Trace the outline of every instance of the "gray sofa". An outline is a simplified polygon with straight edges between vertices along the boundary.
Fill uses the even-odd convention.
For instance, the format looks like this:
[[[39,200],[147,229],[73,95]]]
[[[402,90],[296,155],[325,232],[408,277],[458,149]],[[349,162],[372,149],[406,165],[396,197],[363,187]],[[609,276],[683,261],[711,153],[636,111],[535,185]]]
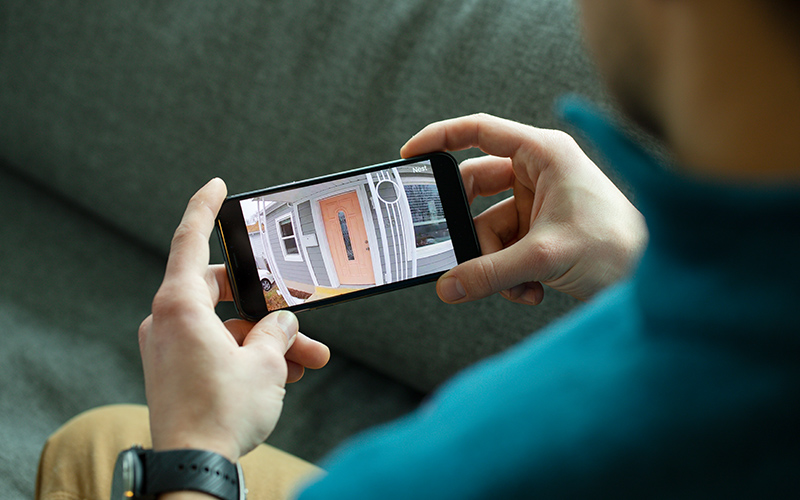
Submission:
[[[404,140],[430,121],[482,111],[546,127],[560,126],[551,109],[556,96],[573,91],[603,101],[596,78],[580,45],[570,0],[363,0],[115,1],[103,2],[4,0],[0,5],[0,431],[0,488],[3,498],[30,498],[33,492],[38,452],[47,435],[72,416],[95,405],[145,401],[136,335],[160,280],[171,235],[189,196],[213,175],[225,178],[232,193],[395,159]],[[574,300],[548,289],[542,306],[525,308],[496,297],[469,305],[448,306],[438,301],[432,284],[301,314],[301,330],[331,346],[334,355],[329,367],[312,373],[288,390],[285,413],[269,443],[313,461],[354,432],[412,410],[426,394],[459,369],[517,342],[575,306]],[[232,307],[220,306],[220,315],[232,315]],[[475,211],[486,207],[491,200],[476,203]]]

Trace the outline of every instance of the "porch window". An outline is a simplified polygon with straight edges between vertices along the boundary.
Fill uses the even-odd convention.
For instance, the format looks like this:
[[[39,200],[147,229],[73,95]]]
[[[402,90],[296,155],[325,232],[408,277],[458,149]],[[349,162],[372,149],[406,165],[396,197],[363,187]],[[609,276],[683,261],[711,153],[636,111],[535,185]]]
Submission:
[[[417,248],[426,247],[451,240],[447,226],[441,201],[435,184],[431,183],[423,184],[404,184],[404,188],[411,212]]]
[[[302,261],[294,224],[292,214],[290,213],[282,217],[276,219],[277,231],[281,249],[285,260],[290,261]]]

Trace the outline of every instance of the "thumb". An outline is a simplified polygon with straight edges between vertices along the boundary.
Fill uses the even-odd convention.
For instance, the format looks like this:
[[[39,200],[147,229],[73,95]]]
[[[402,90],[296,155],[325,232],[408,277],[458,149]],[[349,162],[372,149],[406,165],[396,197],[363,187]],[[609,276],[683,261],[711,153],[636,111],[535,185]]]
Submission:
[[[529,304],[537,304],[542,300],[543,288],[538,279],[534,270],[538,267],[534,261],[535,257],[523,249],[519,242],[510,247],[470,260],[455,267],[443,275],[437,282],[437,294],[446,303],[460,303],[484,298],[499,292],[508,291],[503,295],[511,301]]]
[[[298,320],[293,313],[285,310],[281,310],[270,314],[260,320],[250,331],[242,343],[243,347],[253,344],[264,344],[271,345],[284,355],[294,342],[299,328]]]

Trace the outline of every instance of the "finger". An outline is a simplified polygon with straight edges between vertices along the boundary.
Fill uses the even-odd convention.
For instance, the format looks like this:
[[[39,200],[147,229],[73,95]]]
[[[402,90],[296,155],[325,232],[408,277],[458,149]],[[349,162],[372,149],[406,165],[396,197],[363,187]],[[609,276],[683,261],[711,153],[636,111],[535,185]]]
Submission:
[[[536,251],[519,242],[503,249],[468,261],[452,269],[440,278],[437,284],[437,292],[442,300],[448,303],[460,303],[480,299],[511,288],[524,283],[542,281],[535,275],[538,267]]]
[[[325,366],[330,359],[330,349],[324,344],[312,339],[301,333],[298,333],[294,343],[286,354],[287,360],[294,362],[302,366],[313,369],[319,369]]]
[[[508,245],[516,241],[518,232],[515,203],[513,197],[504,200],[492,206],[474,219],[474,224],[483,255],[490,255],[500,251]],[[473,289],[468,294],[464,286],[464,280],[460,275],[472,273],[471,267],[463,263],[444,274],[437,282],[437,293],[442,301],[449,303],[455,303],[473,300],[491,295],[490,291],[482,294]],[[479,296],[472,298],[477,292]]]
[[[492,156],[484,156],[466,160],[460,164],[460,172],[470,205],[477,196],[491,196],[510,189],[514,186],[515,176],[511,159]]]
[[[287,360],[311,369],[318,369],[324,367],[328,362],[330,358],[330,350],[326,345],[310,338],[302,333],[298,332],[292,344],[286,352],[285,356]],[[225,321],[225,325],[238,344],[242,345],[255,324],[244,320],[235,318]]]
[[[299,381],[303,377],[305,370],[304,366],[294,362],[287,360],[287,383],[293,383]]]
[[[511,197],[497,203],[474,218],[474,224],[483,255],[496,252],[509,245],[514,243],[526,229],[518,224],[517,210],[515,198]]]
[[[225,265],[221,264],[208,266],[206,276],[206,280],[208,284],[210,295],[215,305],[221,302],[229,302],[233,300],[232,292],[229,282],[229,277]]]
[[[544,286],[539,282],[527,282],[515,286],[507,290],[500,292],[503,297],[512,302],[527,305],[537,305],[542,302],[544,295]]]
[[[249,333],[255,325],[255,323],[237,318],[225,320],[224,324],[226,328],[237,343],[241,346]]]
[[[511,245],[516,244],[521,237],[527,232],[527,226],[521,226],[517,218],[518,209],[515,197],[511,197],[499,202],[482,213],[474,219],[475,229],[484,255],[494,254]],[[462,264],[444,275],[440,278],[441,286],[437,283],[437,291],[442,300],[449,303],[473,300],[490,295],[496,291],[512,302],[531,305],[539,304],[542,300],[544,295],[544,289],[540,282],[533,281],[516,284],[505,290],[495,290],[491,287],[471,286],[466,287],[459,276],[463,273],[468,274],[475,271],[470,270],[468,265]],[[456,281],[450,280],[444,283],[444,279],[456,277]],[[489,282],[488,278],[485,283]]]
[[[518,150],[527,142],[536,141],[537,137],[544,129],[538,129],[508,120],[485,114],[477,114],[441,121],[428,125],[406,143],[401,149],[401,155],[405,158],[432,152],[445,150],[454,151],[477,147],[490,155],[513,158]]]
[[[165,275],[165,281],[177,275],[189,274],[196,276],[203,276],[207,269],[209,257],[209,239],[215,223],[216,216],[227,193],[227,189],[222,179],[216,178],[210,181],[204,186],[190,199],[181,221],[174,234],[171,247]]]
[[[270,314],[263,318],[252,327],[241,343],[243,347],[266,347],[274,349],[283,354],[285,354],[294,342],[298,332],[298,322],[296,316],[292,313],[285,310],[281,310]]]

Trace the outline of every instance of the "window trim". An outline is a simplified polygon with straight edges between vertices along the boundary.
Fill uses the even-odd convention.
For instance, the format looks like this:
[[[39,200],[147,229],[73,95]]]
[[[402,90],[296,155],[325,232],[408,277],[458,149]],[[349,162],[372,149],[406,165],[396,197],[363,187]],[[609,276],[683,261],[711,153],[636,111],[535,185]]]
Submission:
[[[297,226],[291,211],[284,215],[275,218],[275,222],[278,241],[285,261],[303,262],[302,251],[303,251],[297,233]],[[281,227],[281,223],[287,220],[289,220],[293,233],[291,237],[287,237],[282,236]],[[297,250],[297,254],[288,253],[285,242],[290,238],[294,240]]]
[[[421,259],[429,257],[443,253],[449,251],[453,251],[453,246],[452,239],[448,239],[448,240],[437,243],[416,248],[417,256],[420,260]]]

